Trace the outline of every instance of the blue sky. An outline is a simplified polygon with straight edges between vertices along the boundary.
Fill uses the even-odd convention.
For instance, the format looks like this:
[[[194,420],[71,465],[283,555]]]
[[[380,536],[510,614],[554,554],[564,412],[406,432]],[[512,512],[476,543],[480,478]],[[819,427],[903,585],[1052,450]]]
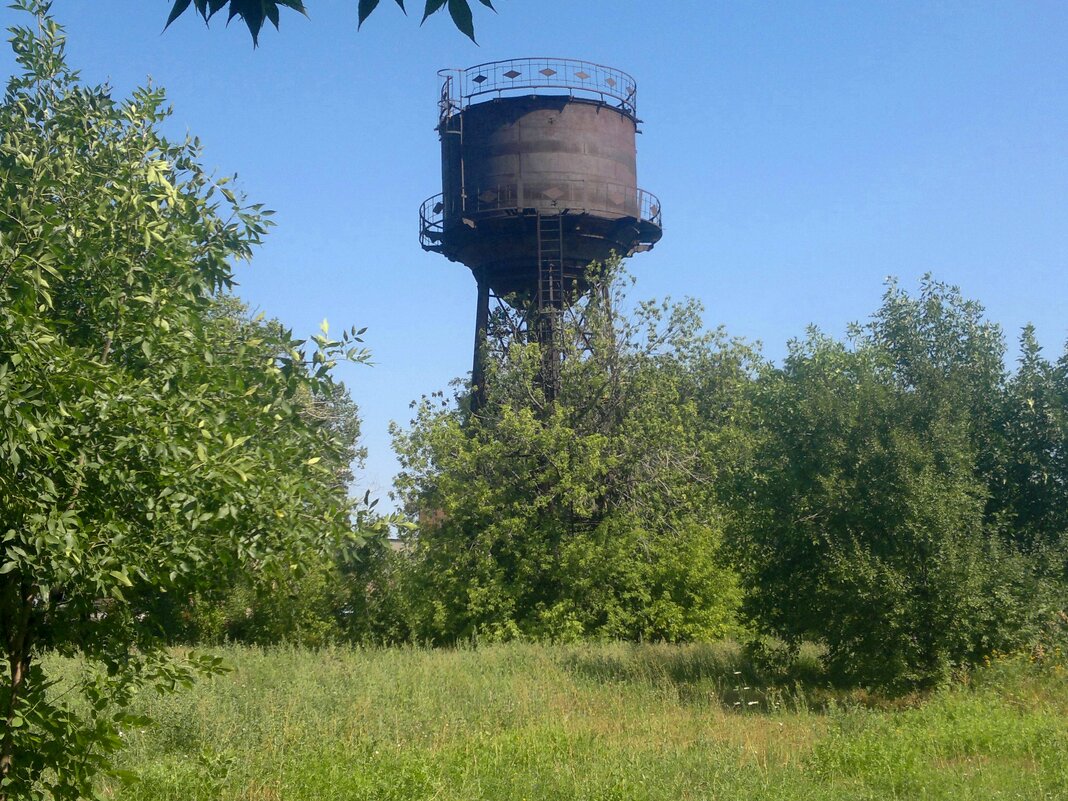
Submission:
[[[636,77],[643,133],[638,140],[639,183],[663,202],[665,235],[654,251],[631,260],[641,297],[694,296],[704,303],[708,325],[724,325],[730,334],[763,342],[768,357],[781,358],[787,341],[814,323],[835,336],[876,309],[888,275],[912,290],[926,271],[983,303],[1013,344],[1021,326],[1032,321],[1049,356],[1060,355],[1068,334],[1068,7],[1063,2],[753,2],[577,0],[498,0],[499,14],[476,8],[477,47],[439,15],[421,27],[386,0],[358,33],[355,0],[307,0],[311,19],[283,12],[281,33],[266,28],[255,51],[242,25],[205,27],[190,13],[161,34],[170,0],[56,0],[53,11],[69,32],[69,59],[88,83],[108,81],[123,95],[148,77],[166,88],[175,113],[168,126],[177,137],[191,131],[206,143],[205,163],[235,173],[250,199],[277,210],[277,225],[251,266],[239,269],[240,295],[250,304],[308,334],[326,317],[334,326],[365,325],[376,367],[346,367],[342,373],[363,413],[369,459],[360,484],[384,496],[395,468],[386,431],[389,420],[407,421],[410,400],[445,386],[470,368],[475,288],[467,269],[419,249],[416,224],[419,202],[441,189],[436,132],[437,69],[523,56],[574,57],[618,67]],[[6,28],[20,16],[4,8],[0,20]],[[6,50],[0,58],[5,76],[14,63]]]

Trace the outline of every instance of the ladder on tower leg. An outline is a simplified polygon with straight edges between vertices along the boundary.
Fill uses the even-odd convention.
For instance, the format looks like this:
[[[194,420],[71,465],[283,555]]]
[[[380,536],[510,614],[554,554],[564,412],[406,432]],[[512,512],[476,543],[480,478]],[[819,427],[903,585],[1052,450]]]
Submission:
[[[538,298],[539,311],[550,309],[561,310],[564,304],[562,215],[556,214],[545,214],[539,213],[537,219],[537,249],[539,281]]]
[[[560,364],[562,357],[562,329],[564,302],[564,284],[562,218],[561,214],[543,214],[539,212],[537,216],[537,244],[538,276],[537,319],[536,330],[539,344],[542,350],[544,391],[551,402],[558,394],[560,378]]]

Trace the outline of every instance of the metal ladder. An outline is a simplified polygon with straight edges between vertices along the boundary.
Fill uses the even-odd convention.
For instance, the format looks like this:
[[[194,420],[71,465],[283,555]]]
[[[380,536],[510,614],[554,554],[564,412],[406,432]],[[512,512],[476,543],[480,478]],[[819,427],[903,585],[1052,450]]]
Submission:
[[[537,217],[538,298],[538,312],[562,309],[564,297],[562,214],[544,214],[539,211]]]
[[[562,358],[562,318],[564,306],[564,282],[562,214],[544,214],[539,211],[537,215],[537,248],[538,270],[537,321],[535,328],[537,339],[542,348],[543,366],[542,380],[546,396],[550,402],[555,400],[559,390],[560,374],[560,362]]]

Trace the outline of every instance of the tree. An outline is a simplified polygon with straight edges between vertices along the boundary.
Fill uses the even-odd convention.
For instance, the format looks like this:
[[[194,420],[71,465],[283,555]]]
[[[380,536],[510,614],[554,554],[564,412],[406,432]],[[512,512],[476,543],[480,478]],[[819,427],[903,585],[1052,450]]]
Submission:
[[[277,30],[280,22],[280,8],[288,8],[307,16],[303,0],[175,0],[166,23],[168,27],[192,5],[197,13],[207,22],[218,13],[228,8],[228,22],[236,17],[241,19],[249,29],[254,45],[258,44],[259,33],[265,21],[270,21]],[[434,13],[447,9],[453,22],[458,29],[474,41],[474,31],[473,16],[469,0],[426,0],[422,19],[423,23]],[[380,0],[358,0],[358,27],[362,25],[379,4]],[[477,0],[484,6],[493,9],[492,0]],[[404,0],[394,0],[401,10],[406,13]]]
[[[7,668],[0,682],[0,798],[75,798],[87,795],[130,720],[122,709],[140,685],[166,689],[219,666],[213,658],[173,658],[158,647],[154,622],[137,603],[151,593],[186,590],[235,564],[265,575],[290,564],[291,554],[326,548],[353,535],[361,514],[348,499],[343,468],[352,452],[338,428],[306,412],[319,400],[340,392],[330,372],[336,358],[366,359],[355,332],[334,340],[325,331],[306,346],[280,327],[247,324],[226,311],[220,293],[231,285],[232,259],[247,259],[267,228],[269,211],[248,205],[200,166],[198,141],[170,142],[158,130],[166,115],[162,91],[146,87],[117,102],[106,87],[85,87],[65,64],[63,33],[40,0],[20,0],[18,7],[36,17],[36,25],[12,29],[14,50],[24,73],[11,79],[0,109],[0,540],[0,650]],[[55,687],[37,657],[44,646],[85,659],[86,671],[73,687]]]
[[[360,538],[339,541],[324,549],[291,554],[288,560],[266,576],[242,562],[216,566],[209,577],[196,574],[195,579],[161,593],[150,587],[139,597],[131,598],[136,614],[144,617],[168,643],[217,643],[229,641],[265,644],[285,641],[314,647],[343,637],[339,619],[347,601],[338,564],[348,564],[372,544]],[[329,475],[333,488],[342,491],[353,484],[352,466],[362,464],[366,451],[358,445],[361,426],[357,408],[343,385],[331,382],[316,386],[300,386],[293,399],[296,413],[311,426],[321,426],[343,447],[321,452],[324,483]],[[215,302],[210,321],[218,330],[212,337],[223,350],[225,341],[239,345],[254,340],[289,342],[292,336],[277,320],[251,319],[245,306],[237,298],[223,296]],[[356,563],[353,573],[362,572]]]
[[[869,326],[854,328],[851,347],[812,331],[804,341],[793,343],[782,369],[767,371],[756,386],[757,436],[751,472],[743,475],[736,497],[741,506],[731,540],[746,590],[746,610],[760,628],[795,644],[805,637],[825,642],[834,673],[844,679],[902,689],[944,680],[953,669],[972,664],[992,652],[1026,642],[1042,609],[1034,604],[1040,581],[1034,564],[1001,537],[987,510],[996,439],[996,413],[1003,388],[1003,346],[998,328],[983,320],[980,306],[962,299],[958,291],[927,278],[915,299],[892,285]]]
[[[988,486],[996,480],[1002,444],[998,423],[1007,375],[1004,336],[999,326],[987,321],[981,303],[963,298],[958,288],[945,285],[927,275],[922,278],[919,295],[913,298],[892,282],[885,293],[882,305],[864,331],[853,331],[854,335],[886,354],[895,384],[903,391],[914,394],[924,405],[926,418],[932,420],[941,414],[953,414],[964,428],[968,443],[975,453],[977,476]]]
[[[420,520],[419,534],[410,543],[409,597],[420,607],[410,611],[415,639],[448,642],[475,636],[492,639],[524,637],[572,638],[589,636],[677,641],[714,638],[732,630],[738,597],[736,581],[718,553],[723,518],[714,498],[720,473],[731,462],[738,432],[732,421],[739,409],[752,355],[746,347],[702,331],[695,304],[639,304],[632,318],[619,312],[626,304],[615,268],[593,278],[594,290],[571,310],[561,329],[566,353],[556,400],[548,403],[539,383],[542,361],[538,347],[506,333],[488,355],[486,402],[472,415],[463,394],[453,403],[431,397],[418,404],[410,430],[395,430],[395,443],[403,469],[397,483],[406,509]],[[495,330],[515,331],[520,322],[503,313],[490,323]]]
[[[1027,326],[1021,334],[1019,368],[1010,381],[1005,395],[1000,424],[1003,440],[1003,474],[992,488],[992,507],[996,513],[1006,516],[1006,530],[1015,542],[1028,549],[1059,548],[1068,534],[1068,350],[1059,363],[1052,364],[1042,356],[1033,327]]]

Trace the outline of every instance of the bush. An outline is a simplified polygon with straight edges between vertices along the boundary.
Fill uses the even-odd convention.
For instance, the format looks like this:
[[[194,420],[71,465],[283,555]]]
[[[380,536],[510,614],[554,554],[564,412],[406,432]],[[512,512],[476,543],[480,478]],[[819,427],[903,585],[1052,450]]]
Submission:
[[[988,501],[998,455],[997,412],[1005,386],[1001,366],[1004,349],[997,328],[982,320],[980,306],[962,300],[956,291],[928,280],[917,300],[892,287],[874,321],[865,329],[855,329],[852,348],[815,333],[793,345],[782,369],[766,371],[754,389],[758,421],[752,468],[739,482],[731,544],[742,573],[748,615],[761,630],[794,643],[809,638],[826,644],[828,664],[839,680],[902,689],[945,682],[957,668],[975,664],[991,652],[1023,646],[1063,589],[1038,550],[1024,550],[1005,530],[1003,518],[989,515]]]

